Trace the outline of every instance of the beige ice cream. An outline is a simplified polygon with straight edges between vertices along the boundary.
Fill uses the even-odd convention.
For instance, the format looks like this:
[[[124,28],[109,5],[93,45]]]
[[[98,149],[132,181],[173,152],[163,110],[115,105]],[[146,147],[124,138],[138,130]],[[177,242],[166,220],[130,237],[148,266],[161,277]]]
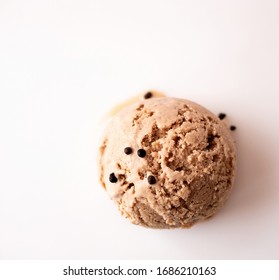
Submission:
[[[121,213],[133,223],[152,228],[165,228],[188,227],[215,214],[218,209],[222,207],[228,196],[232,187],[235,173],[236,157],[234,142],[226,125],[220,119],[203,107],[190,101],[181,99],[163,97],[146,99],[125,107],[112,117],[111,121],[105,132],[100,149],[100,179],[102,184],[116,204]]]

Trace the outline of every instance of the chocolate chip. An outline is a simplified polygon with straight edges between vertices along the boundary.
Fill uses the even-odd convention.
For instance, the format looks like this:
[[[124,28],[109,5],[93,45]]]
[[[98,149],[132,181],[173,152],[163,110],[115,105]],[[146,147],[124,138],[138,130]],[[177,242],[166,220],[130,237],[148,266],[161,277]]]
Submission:
[[[144,95],[144,99],[148,99],[152,97],[152,92],[148,92]]]
[[[232,131],[236,130],[236,126],[232,125],[231,127],[230,125],[230,130]]]
[[[149,175],[147,179],[149,184],[155,184],[156,182],[156,178],[152,175],[150,175],[150,177]]]
[[[111,173],[109,176],[109,181],[112,183],[116,183],[118,179],[117,178],[114,173]]]
[[[132,151],[133,151],[131,147],[125,147],[124,152],[124,153],[128,155],[132,153]]]
[[[221,112],[218,116],[220,120],[223,120],[226,116],[226,114],[222,113]]]
[[[144,158],[146,155],[146,151],[144,149],[140,149],[137,151],[137,155],[142,158]]]

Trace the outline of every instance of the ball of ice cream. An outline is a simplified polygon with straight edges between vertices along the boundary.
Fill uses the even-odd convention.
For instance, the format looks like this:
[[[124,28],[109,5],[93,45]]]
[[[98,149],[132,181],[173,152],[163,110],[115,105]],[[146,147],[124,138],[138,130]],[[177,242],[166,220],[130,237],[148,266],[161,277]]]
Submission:
[[[235,173],[236,159],[235,146],[229,130],[225,123],[205,108],[188,100],[164,97],[146,99],[126,107],[113,116],[105,132],[100,148],[100,180],[103,186],[124,217],[128,218],[132,223],[153,228],[165,228],[188,227],[215,214],[227,199],[233,184]]]

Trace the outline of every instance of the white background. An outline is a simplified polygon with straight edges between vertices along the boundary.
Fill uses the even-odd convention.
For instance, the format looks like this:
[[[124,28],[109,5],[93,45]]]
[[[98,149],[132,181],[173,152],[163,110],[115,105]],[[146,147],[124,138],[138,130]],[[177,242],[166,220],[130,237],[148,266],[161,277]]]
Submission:
[[[275,0],[247,1],[200,0],[138,1],[41,0],[0,0],[0,259],[72,259],[267,259],[279,259],[279,130],[279,2]],[[234,136],[238,147],[238,173],[235,187],[228,202],[222,211],[209,221],[201,223],[188,230],[152,230],[133,225],[120,216],[114,205],[98,182],[96,162],[97,141],[101,126],[100,121],[104,114],[115,104],[150,88],[161,90],[170,96],[187,98],[202,104],[217,114],[221,111],[227,113],[229,123],[237,126]]]

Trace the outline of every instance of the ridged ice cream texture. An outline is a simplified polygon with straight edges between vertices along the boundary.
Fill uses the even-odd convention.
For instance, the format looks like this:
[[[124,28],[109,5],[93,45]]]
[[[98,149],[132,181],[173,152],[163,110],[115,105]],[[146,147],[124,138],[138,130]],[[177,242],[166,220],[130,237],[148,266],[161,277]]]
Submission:
[[[235,143],[226,124],[204,107],[188,100],[166,97],[142,100],[126,107],[113,116],[104,134],[100,147],[99,167],[100,181],[110,197],[116,204],[121,214],[135,224],[153,228],[165,228],[188,227],[213,215],[223,206],[231,191],[234,181],[236,166],[236,152]],[[147,152],[145,158],[140,158],[137,154],[137,149],[143,149]],[[108,178],[112,172],[117,178],[117,183],[111,183]],[[152,174],[156,179],[156,183],[151,185],[147,179]],[[124,153],[124,147],[131,147],[133,152],[128,155]]]

